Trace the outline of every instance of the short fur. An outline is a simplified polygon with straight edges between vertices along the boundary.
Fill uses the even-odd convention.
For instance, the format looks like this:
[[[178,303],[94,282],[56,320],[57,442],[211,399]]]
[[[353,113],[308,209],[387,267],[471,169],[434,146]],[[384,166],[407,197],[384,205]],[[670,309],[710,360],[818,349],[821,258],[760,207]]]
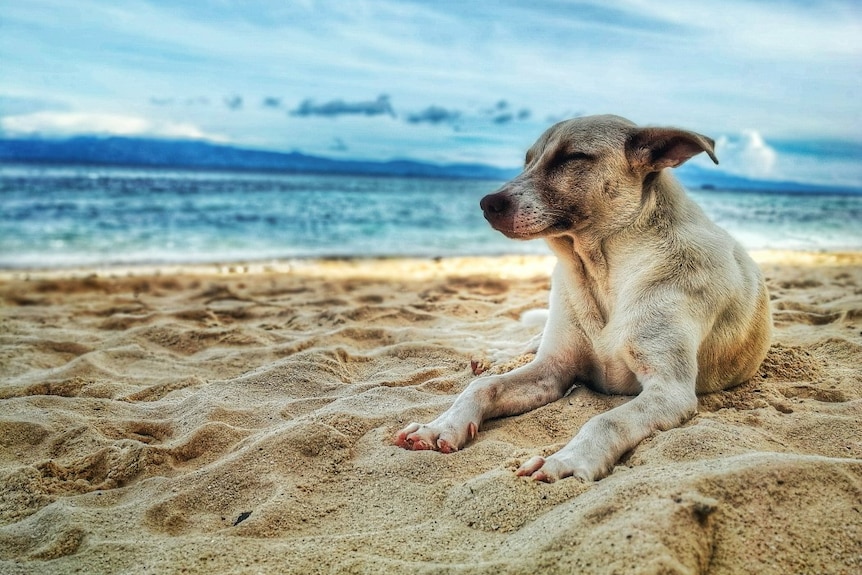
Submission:
[[[566,446],[548,458],[534,457],[522,465],[516,474],[548,482],[573,475],[591,481],[607,475],[619,458],[653,432],[679,426],[695,414],[698,394],[730,388],[752,378],[766,354],[771,338],[769,299],[760,270],[736,241],[712,222],[689,197],[666,168],[677,166],[703,151],[716,163],[713,140],[693,132],[669,128],[640,128],[624,118],[606,115],[573,119],[551,126],[527,152],[524,172],[480,203],[486,218],[495,229],[514,239],[544,238],[559,260],[553,274],[548,319],[533,362],[506,374],[482,376],[471,383],[448,410],[428,424],[413,423],[396,434],[395,443],[410,450],[431,449],[447,453],[458,450],[474,437],[485,419],[523,413],[561,398],[574,383],[582,383],[603,393],[637,395],[633,400],[589,420]]]

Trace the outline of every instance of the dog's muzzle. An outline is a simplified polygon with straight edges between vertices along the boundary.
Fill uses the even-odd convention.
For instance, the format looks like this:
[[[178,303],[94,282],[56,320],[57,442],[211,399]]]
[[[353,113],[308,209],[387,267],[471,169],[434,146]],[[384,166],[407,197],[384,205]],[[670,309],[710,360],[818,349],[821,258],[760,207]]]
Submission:
[[[485,218],[494,229],[513,239],[530,239],[564,233],[572,227],[572,220],[567,217],[556,216],[555,218],[548,217],[546,208],[530,204],[524,205],[524,200],[507,188],[484,197],[479,203]]]
[[[496,229],[500,229],[501,226],[505,228],[511,228],[511,222],[512,216],[511,214],[512,202],[509,196],[506,192],[498,192],[485,196],[480,202],[480,206],[487,221]],[[508,223],[508,226],[502,224]]]

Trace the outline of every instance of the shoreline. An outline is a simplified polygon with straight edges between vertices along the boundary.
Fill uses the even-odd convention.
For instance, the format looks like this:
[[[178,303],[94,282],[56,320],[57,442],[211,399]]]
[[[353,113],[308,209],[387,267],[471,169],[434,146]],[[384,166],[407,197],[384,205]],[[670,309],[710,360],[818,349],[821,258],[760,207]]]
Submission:
[[[464,276],[497,271],[503,279],[528,277],[550,273],[556,260],[554,255],[522,254],[502,254],[496,255],[427,257],[397,256],[368,257],[364,256],[225,261],[201,263],[155,263],[53,267],[0,268],[0,281],[97,278],[106,279],[129,277],[182,275],[199,276],[234,276],[264,274],[291,274],[313,277],[323,275],[346,277],[354,276],[383,278],[390,274],[417,273],[419,278],[429,278],[437,275]],[[772,265],[833,266],[862,264],[862,251],[794,250],[772,250],[750,250],[751,258],[761,266]]]

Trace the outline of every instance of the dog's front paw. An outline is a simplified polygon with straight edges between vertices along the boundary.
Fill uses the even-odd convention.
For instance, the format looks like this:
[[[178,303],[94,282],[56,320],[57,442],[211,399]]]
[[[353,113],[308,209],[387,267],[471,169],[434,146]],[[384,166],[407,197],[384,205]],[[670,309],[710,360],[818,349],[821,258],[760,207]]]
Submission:
[[[529,477],[535,480],[550,483],[568,477],[576,477],[584,481],[592,481],[595,477],[585,466],[575,464],[562,458],[553,455],[547,458],[537,456],[532,458],[520,466],[516,471],[516,475],[521,476]]]
[[[470,422],[461,432],[449,426],[440,426],[442,425],[412,423],[397,433],[394,439],[396,445],[409,450],[433,450],[445,453],[455,452],[476,435],[478,429],[475,423]]]

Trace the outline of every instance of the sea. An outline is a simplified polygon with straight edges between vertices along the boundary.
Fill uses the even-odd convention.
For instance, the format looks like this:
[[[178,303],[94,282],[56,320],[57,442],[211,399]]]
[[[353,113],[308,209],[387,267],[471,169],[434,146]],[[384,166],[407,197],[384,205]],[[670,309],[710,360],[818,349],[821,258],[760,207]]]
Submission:
[[[200,263],[358,257],[432,257],[516,254],[549,254],[543,241],[511,241],[489,227],[482,216],[478,200],[500,187],[501,181],[336,175],[229,172],[75,166],[0,165],[0,268],[10,269]],[[862,193],[843,193],[697,189],[688,191],[712,219],[752,250],[862,251]]]

